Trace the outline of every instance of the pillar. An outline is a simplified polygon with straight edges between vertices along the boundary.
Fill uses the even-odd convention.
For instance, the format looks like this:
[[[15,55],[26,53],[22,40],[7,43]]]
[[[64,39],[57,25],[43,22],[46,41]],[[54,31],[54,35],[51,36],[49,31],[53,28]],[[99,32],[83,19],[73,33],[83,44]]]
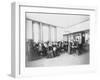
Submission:
[[[48,33],[49,41],[51,41],[51,27],[52,26],[48,25],[49,30]]]
[[[71,47],[70,42],[70,34],[68,37],[68,52],[70,55],[71,52],[71,50],[70,45]]]
[[[32,39],[34,42],[34,22],[32,20]]]
[[[57,41],[57,27],[54,27],[54,29],[55,41]]]
[[[42,42],[43,40],[43,26],[41,25],[43,25],[40,21],[39,26],[39,42]]]

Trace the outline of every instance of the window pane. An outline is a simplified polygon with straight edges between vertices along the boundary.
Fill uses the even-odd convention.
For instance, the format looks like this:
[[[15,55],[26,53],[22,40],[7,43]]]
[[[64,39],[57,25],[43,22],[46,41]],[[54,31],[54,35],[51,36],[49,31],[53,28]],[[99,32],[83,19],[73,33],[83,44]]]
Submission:
[[[27,35],[26,36],[27,40],[30,39],[32,39],[32,21],[27,21]]]
[[[43,41],[45,42],[49,40],[49,35],[48,37],[49,33],[49,30],[48,25],[43,25]]]
[[[54,27],[51,27],[51,41],[55,41],[55,36]]]
[[[39,24],[38,23],[34,23],[34,41],[37,42],[39,41]]]

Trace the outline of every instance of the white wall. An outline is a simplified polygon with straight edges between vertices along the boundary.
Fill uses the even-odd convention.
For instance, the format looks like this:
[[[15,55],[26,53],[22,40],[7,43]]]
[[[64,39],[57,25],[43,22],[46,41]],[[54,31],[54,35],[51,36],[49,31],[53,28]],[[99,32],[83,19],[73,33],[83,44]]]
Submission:
[[[70,33],[77,32],[90,29],[90,24],[89,26],[90,22],[91,21],[88,21],[81,23],[71,27],[65,30],[68,31]]]
[[[63,39],[64,29],[62,28],[57,28],[57,41],[62,41]]]

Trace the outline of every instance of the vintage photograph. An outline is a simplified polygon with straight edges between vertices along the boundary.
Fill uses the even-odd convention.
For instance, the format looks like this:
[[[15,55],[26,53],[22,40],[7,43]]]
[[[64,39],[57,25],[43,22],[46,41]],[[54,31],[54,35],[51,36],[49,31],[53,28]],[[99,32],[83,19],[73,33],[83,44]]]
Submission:
[[[90,15],[86,14],[81,14],[59,13],[40,12],[26,12],[25,15],[25,66],[28,67],[39,67],[62,66],[79,65],[88,65],[90,62],[89,45],[90,47]]]

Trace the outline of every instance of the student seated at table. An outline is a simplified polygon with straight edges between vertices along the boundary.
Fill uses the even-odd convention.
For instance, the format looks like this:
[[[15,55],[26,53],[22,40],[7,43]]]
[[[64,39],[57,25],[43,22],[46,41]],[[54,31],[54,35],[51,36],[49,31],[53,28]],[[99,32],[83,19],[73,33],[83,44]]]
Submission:
[[[43,56],[43,52],[42,45],[40,42],[38,46],[38,51],[40,56]]]
[[[57,52],[56,49],[57,51],[56,45],[54,42],[52,46],[53,48],[53,56],[56,57],[57,56]]]
[[[57,43],[56,50],[56,55],[59,56],[60,54],[60,47]]]
[[[47,52],[47,56],[48,58],[52,58],[53,56],[53,50],[52,46],[48,46]]]
[[[78,44],[78,40],[74,40],[74,52],[78,55],[79,55],[79,51],[78,46],[79,48]]]
[[[67,52],[68,50],[68,43],[66,42],[64,42],[64,51]]]
[[[43,56],[47,56],[47,47],[46,43],[43,43],[42,46],[43,51],[41,52],[43,52]]]

